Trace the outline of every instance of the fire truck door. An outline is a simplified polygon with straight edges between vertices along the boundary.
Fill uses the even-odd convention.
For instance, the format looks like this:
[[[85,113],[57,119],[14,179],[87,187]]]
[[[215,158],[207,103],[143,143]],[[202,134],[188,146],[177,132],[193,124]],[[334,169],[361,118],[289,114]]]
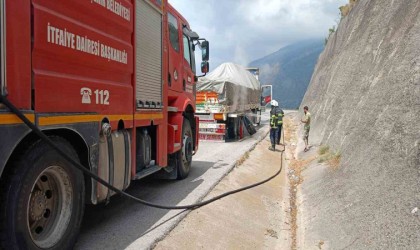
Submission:
[[[172,14],[168,11],[168,24],[169,40],[171,45],[169,47],[169,63],[168,82],[169,88],[176,91],[181,92],[183,91],[183,70],[181,62],[183,58],[181,45],[182,39],[182,30],[180,27],[180,23],[177,17]]]

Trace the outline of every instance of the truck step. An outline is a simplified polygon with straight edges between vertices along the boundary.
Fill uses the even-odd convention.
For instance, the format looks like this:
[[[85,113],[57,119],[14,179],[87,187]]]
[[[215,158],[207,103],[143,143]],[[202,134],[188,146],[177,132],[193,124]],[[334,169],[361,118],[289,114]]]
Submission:
[[[177,107],[169,106],[168,107],[168,112],[178,112],[178,108]]]
[[[156,172],[162,169],[160,166],[154,165],[150,165],[139,172],[134,176],[134,180],[138,180],[143,178]]]

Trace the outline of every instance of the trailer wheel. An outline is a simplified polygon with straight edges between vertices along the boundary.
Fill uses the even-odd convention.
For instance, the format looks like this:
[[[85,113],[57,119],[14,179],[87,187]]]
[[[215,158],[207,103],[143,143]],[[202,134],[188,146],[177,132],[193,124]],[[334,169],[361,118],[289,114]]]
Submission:
[[[0,234],[1,246],[7,249],[72,249],[76,241],[84,210],[84,179],[81,171],[74,168],[54,150],[42,141],[38,141],[30,147],[14,165],[13,171],[2,185],[3,191],[1,195]],[[78,156],[68,142],[59,138],[51,137],[57,146],[78,162]]]
[[[189,173],[191,166],[192,159],[193,153],[193,138],[192,131],[190,123],[188,119],[184,119],[182,129],[182,145],[181,150],[178,154],[178,179],[183,179],[187,177]]]

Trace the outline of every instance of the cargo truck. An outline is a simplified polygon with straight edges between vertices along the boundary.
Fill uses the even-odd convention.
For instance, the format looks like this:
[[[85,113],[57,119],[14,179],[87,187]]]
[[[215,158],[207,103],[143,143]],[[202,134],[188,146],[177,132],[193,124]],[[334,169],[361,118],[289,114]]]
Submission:
[[[201,140],[224,141],[242,139],[247,133],[251,134],[255,132],[254,124],[259,124],[261,117],[261,87],[258,78],[259,70],[256,68],[248,68],[232,63],[224,63],[204,77],[199,78],[197,85],[197,115],[200,120],[200,125],[199,132]]]
[[[187,177],[191,166],[192,156],[198,149],[198,135],[199,121],[195,114],[195,83],[197,78],[194,51],[197,47],[202,49],[202,71],[206,74],[208,67],[209,43],[190,29],[188,22],[165,0],[0,0],[1,72],[0,135],[0,249],[72,249],[76,241],[82,218],[85,204],[97,204],[108,201],[114,193],[101,184],[84,175],[41,139],[4,105],[6,99],[14,105],[64,152],[91,172],[121,190],[125,190],[133,181],[157,172],[161,178],[180,179]]]

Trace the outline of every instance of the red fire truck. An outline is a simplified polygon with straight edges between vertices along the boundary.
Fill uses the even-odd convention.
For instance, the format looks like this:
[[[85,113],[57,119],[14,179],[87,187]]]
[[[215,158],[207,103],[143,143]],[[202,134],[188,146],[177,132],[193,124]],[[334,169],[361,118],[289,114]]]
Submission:
[[[198,120],[195,116],[195,83],[197,79],[194,52],[196,47],[202,50],[202,72],[206,74],[208,67],[209,43],[190,29],[188,22],[165,0],[0,0],[1,38],[1,93],[50,138],[58,147],[93,173],[121,190],[126,189],[132,181],[155,173],[163,178],[182,179],[188,175],[193,155],[198,149]],[[11,249],[70,249],[75,243],[83,214],[85,203],[97,204],[108,200],[115,193],[85,176],[37,136],[13,113],[0,102],[0,248]]]

